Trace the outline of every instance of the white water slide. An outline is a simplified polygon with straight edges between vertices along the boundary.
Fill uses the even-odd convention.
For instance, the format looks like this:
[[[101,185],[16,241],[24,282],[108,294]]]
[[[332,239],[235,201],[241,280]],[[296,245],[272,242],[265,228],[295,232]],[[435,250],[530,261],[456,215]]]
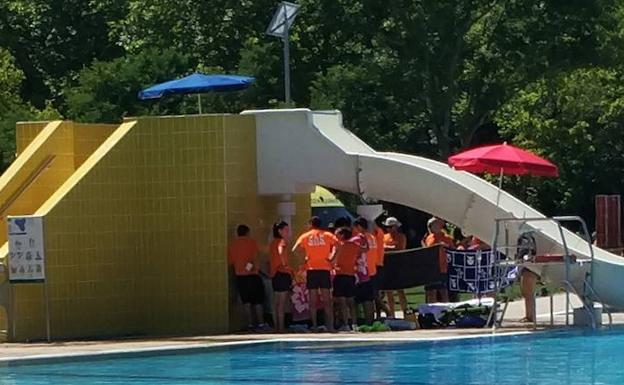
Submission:
[[[310,193],[316,184],[360,195],[368,199],[377,199],[397,203],[423,211],[442,218],[462,228],[466,234],[473,234],[488,242],[492,242],[496,218],[546,218],[542,214],[505,192],[501,193],[499,207],[496,206],[497,187],[470,173],[454,170],[446,164],[421,157],[396,153],[377,152],[345,128],[340,111],[311,111],[307,109],[257,110],[242,112],[256,117],[258,188],[260,194],[287,196],[296,193]],[[616,308],[624,308],[624,258],[594,247],[594,258],[591,264],[593,289],[603,303]],[[523,226],[535,229],[538,254],[562,254],[564,250],[559,226],[552,220],[526,222]],[[563,234],[569,253],[588,260],[591,256],[589,242],[564,228]],[[564,277],[564,263],[539,265],[544,279],[559,283]],[[590,263],[584,265],[574,264],[569,276],[577,291],[582,292],[582,284]],[[518,235],[518,224],[508,229],[507,239],[515,239]]]

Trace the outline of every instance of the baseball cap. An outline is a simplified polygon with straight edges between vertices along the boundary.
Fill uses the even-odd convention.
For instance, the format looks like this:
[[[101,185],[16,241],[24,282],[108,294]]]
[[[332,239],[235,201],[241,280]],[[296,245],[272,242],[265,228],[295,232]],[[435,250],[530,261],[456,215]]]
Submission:
[[[400,227],[402,225],[400,221],[395,217],[388,217],[383,223],[383,225],[389,227],[396,226]]]

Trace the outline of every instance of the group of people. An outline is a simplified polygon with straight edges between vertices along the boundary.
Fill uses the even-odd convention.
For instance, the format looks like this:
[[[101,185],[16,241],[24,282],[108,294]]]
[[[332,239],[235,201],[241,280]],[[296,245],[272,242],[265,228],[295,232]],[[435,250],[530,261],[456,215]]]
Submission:
[[[395,317],[395,292],[404,315],[408,307],[407,298],[403,290],[394,291],[382,290],[385,252],[405,250],[407,245],[406,236],[400,231],[401,223],[397,218],[391,217],[379,224],[361,217],[352,222],[348,217],[336,219],[332,232],[323,229],[319,217],[312,217],[309,222],[309,229],[298,237],[292,246],[289,245],[291,236],[289,224],[283,221],[273,224],[273,239],[269,246],[270,264],[269,274],[274,292],[273,305],[273,322],[275,330],[280,332],[285,330],[285,313],[295,271],[290,264],[292,253],[303,253],[312,329],[332,331],[337,324],[341,330],[351,330],[356,322],[357,307],[361,305],[365,324],[371,324],[376,314],[379,319],[382,313],[391,318]],[[237,227],[237,236],[228,248],[228,262],[233,266],[238,290],[252,328],[268,328],[262,317],[262,305],[265,299],[258,257],[259,247],[250,236],[250,228],[244,224]],[[477,237],[466,237],[457,230],[452,238],[445,231],[446,224],[443,220],[435,217],[427,222],[428,232],[422,240],[422,247],[428,247],[441,244],[454,249],[476,249],[485,246]],[[425,287],[427,302],[447,302],[458,298],[449,297],[448,281],[443,279]],[[321,302],[326,325],[318,327],[316,308]],[[440,259],[440,273],[447,273],[446,255],[441,248]]]
[[[270,274],[274,294],[273,307],[273,322],[276,332],[285,330],[284,316],[289,293],[292,287],[294,270],[289,263],[291,253],[303,253],[306,272],[306,285],[309,295],[310,318],[313,329],[333,331],[336,323],[343,330],[351,330],[356,321],[356,306],[362,306],[366,324],[372,323],[376,310],[379,315],[383,312],[388,316],[394,316],[394,293],[390,291],[384,293],[388,298],[388,305],[382,301],[379,285],[382,279],[385,250],[402,250],[406,248],[406,237],[399,230],[401,223],[394,217],[387,218],[383,224],[387,232],[373,222],[358,217],[352,224],[350,218],[339,218],[334,225],[334,232],[324,230],[319,217],[312,217],[309,222],[309,229],[298,237],[291,248],[289,242],[291,234],[289,225],[284,221],[273,224],[273,241],[269,244]],[[228,263],[233,266],[236,279],[236,285],[252,328],[268,328],[262,317],[262,305],[265,299],[258,257],[259,246],[250,236],[250,228],[244,224],[237,227],[237,236],[230,245],[228,251]],[[320,299],[322,303],[325,325],[319,327],[317,320],[317,304]],[[397,291],[403,312],[407,309],[407,300],[403,291]],[[340,318],[334,323],[334,313]]]

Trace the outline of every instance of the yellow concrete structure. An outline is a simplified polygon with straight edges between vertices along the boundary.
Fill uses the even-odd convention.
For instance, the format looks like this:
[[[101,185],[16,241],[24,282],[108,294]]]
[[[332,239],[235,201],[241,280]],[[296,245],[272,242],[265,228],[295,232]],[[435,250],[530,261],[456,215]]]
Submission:
[[[252,228],[253,235],[262,245],[268,242],[271,224],[277,219],[278,197],[259,197],[257,193],[255,123],[253,116],[227,115],[203,115],[132,119],[114,128],[103,125],[83,125],[70,122],[31,123],[19,125],[17,131],[18,158],[0,179],[0,202],[12,197],[10,208],[3,215],[37,214],[43,215],[51,334],[52,339],[84,338],[129,335],[166,335],[228,332],[239,328],[240,322],[226,264],[226,248],[237,224],[246,223]],[[17,284],[8,292],[8,334],[10,340],[45,339],[46,329],[43,284]],[[294,231],[301,231],[309,214],[309,195],[294,196],[298,211],[293,221]],[[37,171],[49,156],[54,159],[43,172]],[[7,257],[6,243],[0,250],[0,256]],[[29,182],[34,171],[39,173],[34,182]],[[0,239],[7,240],[4,227]],[[18,188],[28,182],[29,189]]]

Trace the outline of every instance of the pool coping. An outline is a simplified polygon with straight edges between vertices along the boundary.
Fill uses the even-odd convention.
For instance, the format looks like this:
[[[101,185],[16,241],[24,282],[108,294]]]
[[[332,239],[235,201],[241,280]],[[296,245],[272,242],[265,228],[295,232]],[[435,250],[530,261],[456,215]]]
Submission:
[[[170,354],[182,354],[198,350],[208,350],[231,347],[240,347],[274,343],[307,343],[314,342],[337,343],[378,343],[391,342],[396,343],[403,342],[407,343],[422,342],[439,342],[461,340],[479,339],[488,337],[493,338],[500,338],[532,335],[552,332],[558,329],[539,329],[537,330],[504,331],[433,337],[412,337],[376,336],[368,335],[360,337],[354,336],[337,337],[333,335],[329,338],[322,334],[317,337],[282,337],[258,339],[249,339],[237,341],[211,342],[203,342],[189,344],[166,345],[145,347],[108,349],[96,351],[71,352],[65,353],[37,354],[17,356],[0,357],[0,367],[58,363],[67,362],[134,357],[156,356]]]

